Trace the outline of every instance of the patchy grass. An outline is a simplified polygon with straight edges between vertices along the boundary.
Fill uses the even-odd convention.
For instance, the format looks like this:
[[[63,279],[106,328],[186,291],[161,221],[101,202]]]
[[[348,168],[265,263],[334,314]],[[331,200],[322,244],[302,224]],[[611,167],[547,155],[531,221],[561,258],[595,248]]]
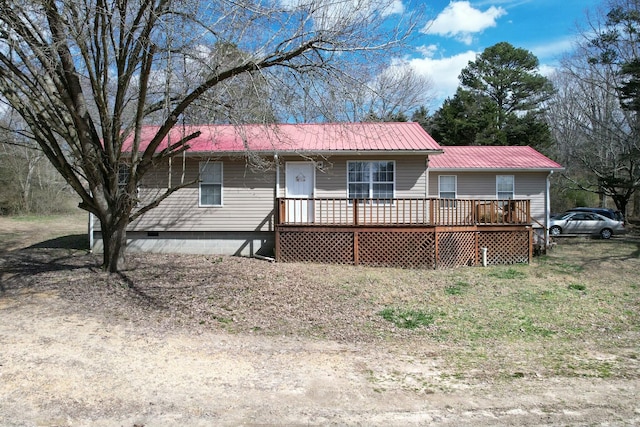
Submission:
[[[445,287],[445,292],[449,295],[461,295],[466,292],[467,288],[471,285],[470,284],[464,281],[458,281],[452,285],[448,286]]]
[[[10,278],[1,282],[8,292],[30,289],[54,289],[80,311],[107,318],[109,322],[123,321],[139,326],[223,329],[232,333],[298,336],[316,339],[389,345],[390,351],[411,357],[429,354],[442,361],[450,378],[467,378],[516,380],[529,377],[639,378],[640,368],[640,275],[640,241],[631,238],[606,241],[588,239],[562,241],[553,251],[527,265],[464,268],[438,271],[307,264],[273,264],[251,259],[215,256],[129,254],[129,269],[120,276],[108,276],[95,268],[100,259],[83,253],[67,257],[57,248],[8,251],[4,238],[0,245],[7,255],[3,267]],[[0,223],[0,235],[13,232],[16,221]],[[79,216],[78,229],[87,227]]]
[[[522,279],[526,278],[526,273],[519,269],[512,267],[505,268],[499,267],[494,267],[489,274],[489,276],[494,278],[510,280],[515,279]]]
[[[396,327],[408,329],[415,329],[419,327],[425,327],[431,325],[434,319],[434,316],[422,310],[408,309],[392,307],[387,307],[380,312],[379,314],[386,320],[393,323]]]

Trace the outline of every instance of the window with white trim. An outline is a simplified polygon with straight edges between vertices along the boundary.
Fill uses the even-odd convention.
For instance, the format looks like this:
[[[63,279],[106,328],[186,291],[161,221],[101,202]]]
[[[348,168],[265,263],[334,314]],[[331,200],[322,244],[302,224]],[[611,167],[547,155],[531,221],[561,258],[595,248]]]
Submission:
[[[129,184],[129,180],[131,179],[131,165],[124,163],[120,163],[118,167],[118,195],[123,196],[125,195],[129,198],[133,199],[133,205],[137,206],[138,204],[140,189],[137,185],[134,194],[127,194],[127,188]]]
[[[348,199],[375,199],[390,200],[394,198],[395,190],[395,161],[349,161],[347,164],[347,177]]]
[[[200,162],[199,205],[202,206],[222,206],[223,170],[223,166],[222,162]]]
[[[118,166],[118,183],[119,193],[124,193],[125,192],[129,182],[131,171],[131,166],[121,162]]]
[[[515,187],[515,181],[513,175],[497,175],[496,178],[497,200],[509,200],[514,199]]]
[[[446,199],[455,199],[457,190],[457,175],[439,175],[439,197]]]

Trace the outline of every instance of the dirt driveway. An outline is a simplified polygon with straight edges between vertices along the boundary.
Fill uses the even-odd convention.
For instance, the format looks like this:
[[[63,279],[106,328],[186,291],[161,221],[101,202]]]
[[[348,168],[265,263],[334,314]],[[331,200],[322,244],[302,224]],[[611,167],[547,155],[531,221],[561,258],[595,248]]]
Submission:
[[[97,291],[88,280],[109,281],[109,277],[95,272],[95,260],[79,250],[17,249],[0,255],[0,426],[244,426],[284,425],[391,426],[640,425],[640,385],[637,379],[614,379],[530,377],[505,381],[457,379],[443,369],[438,349],[425,339],[400,345],[395,341],[364,342],[317,338],[291,334],[269,335],[188,324],[189,312],[178,321],[168,322],[152,310],[123,307],[132,298],[122,299],[117,285],[113,285],[108,294]],[[29,265],[32,270],[21,269],[20,265]]]
[[[327,425],[383,425],[387,426],[448,425],[454,426],[537,425],[634,425],[640,423],[640,405],[637,400],[638,384],[631,381],[603,382],[583,379],[513,382],[506,384],[465,384],[443,379],[438,368],[438,360],[426,354],[424,358],[404,357],[394,349],[283,337],[264,337],[203,332],[195,333],[179,329],[159,332],[151,325],[108,324],[89,313],[80,313],[53,293],[36,292],[1,297],[0,302],[0,344],[0,424],[6,426],[94,426]]]

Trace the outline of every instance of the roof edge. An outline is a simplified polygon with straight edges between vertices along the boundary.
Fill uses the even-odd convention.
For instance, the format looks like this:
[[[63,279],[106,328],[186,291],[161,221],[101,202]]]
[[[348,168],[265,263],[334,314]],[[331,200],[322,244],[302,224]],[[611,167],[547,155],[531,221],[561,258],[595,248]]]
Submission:
[[[475,168],[471,167],[465,168],[451,168],[429,167],[429,171],[456,172],[480,172],[484,171],[491,172],[497,171],[514,172],[547,172],[564,171],[565,169],[564,167],[556,168],[558,167],[538,168],[540,167],[532,168],[506,168],[502,167],[490,168]]]
[[[263,150],[222,151],[187,151],[185,155],[198,155],[209,154],[218,156],[231,155],[241,155],[250,153],[264,155],[303,155],[307,156],[311,155],[334,156],[361,155],[365,154],[378,155],[434,155],[441,154],[445,151],[434,149],[432,150],[325,150],[321,151],[309,150],[301,151]]]

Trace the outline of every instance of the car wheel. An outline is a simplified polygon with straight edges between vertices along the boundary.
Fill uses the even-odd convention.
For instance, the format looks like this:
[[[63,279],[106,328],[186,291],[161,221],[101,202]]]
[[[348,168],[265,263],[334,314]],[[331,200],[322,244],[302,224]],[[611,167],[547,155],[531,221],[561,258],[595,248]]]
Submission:
[[[552,226],[549,231],[551,236],[558,236],[560,235],[562,231],[560,227],[558,226]]]
[[[601,229],[600,235],[603,239],[607,239],[611,238],[612,234],[612,230],[606,228],[602,230]]]

